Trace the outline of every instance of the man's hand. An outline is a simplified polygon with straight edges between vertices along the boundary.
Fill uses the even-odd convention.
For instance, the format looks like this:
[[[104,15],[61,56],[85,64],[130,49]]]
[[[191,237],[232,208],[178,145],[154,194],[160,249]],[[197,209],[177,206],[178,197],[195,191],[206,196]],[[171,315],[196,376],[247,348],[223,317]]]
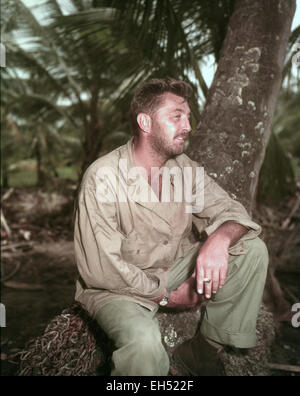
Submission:
[[[228,267],[229,251],[229,241],[216,236],[214,237],[208,238],[201,248],[197,258],[196,267],[197,290],[199,294],[204,294],[207,299],[211,298],[211,293],[217,293],[218,289],[224,286]]]
[[[177,290],[174,290],[170,292],[169,302],[166,308],[173,308],[182,309],[191,308],[195,306],[203,300],[202,296],[199,295],[196,290],[196,276],[195,271],[192,276],[179,286]],[[166,290],[163,295],[152,300],[158,303],[167,295]]]
[[[228,267],[229,253],[229,247],[233,245],[244,235],[248,232],[247,228],[239,224],[232,221],[227,221],[220,226],[216,231],[211,234],[201,248],[197,258],[195,271],[191,277],[187,280],[176,290],[170,293],[169,303],[166,307],[175,308],[189,308],[194,306],[204,300],[203,294],[208,299],[220,289],[225,284]],[[158,303],[166,295],[166,290],[164,295],[152,300]],[[209,282],[205,280],[210,280]]]
[[[228,268],[229,252],[229,247],[239,240],[243,235],[247,233],[247,228],[237,223],[229,221],[219,227],[215,232],[211,234],[201,248],[198,255],[196,263],[196,268],[197,290],[200,295],[204,294],[207,299],[211,298],[211,294],[217,293],[218,289],[223,287],[225,283]]]
[[[171,291],[170,295],[169,304],[166,306],[169,308],[175,308],[180,309],[191,308],[195,306],[199,303],[203,301],[203,298],[197,294],[196,289],[196,276],[194,271],[192,276],[179,286],[177,290]]]

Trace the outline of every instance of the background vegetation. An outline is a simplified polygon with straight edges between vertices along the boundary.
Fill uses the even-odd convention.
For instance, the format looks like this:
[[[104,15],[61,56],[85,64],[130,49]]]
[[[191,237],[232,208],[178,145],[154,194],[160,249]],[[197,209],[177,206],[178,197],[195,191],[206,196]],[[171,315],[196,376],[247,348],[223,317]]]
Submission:
[[[189,81],[195,90],[192,106],[195,126],[204,104],[208,87],[203,76],[204,64],[212,57],[217,65],[229,18],[233,9],[234,0],[196,1],[81,0],[63,1],[51,0],[34,2],[34,7],[27,6],[20,0],[4,0],[1,8],[6,11],[1,14],[1,35],[7,49],[7,67],[1,69],[2,85],[1,105],[2,139],[1,185],[5,187],[38,186],[53,185],[61,179],[78,183],[83,170],[97,157],[126,142],[131,137],[127,116],[131,94],[138,83],[152,76],[171,76]],[[299,69],[292,65],[293,45],[299,37],[300,26],[292,33],[281,93],[273,126],[273,137],[270,141],[259,190],[258,199],[263,200],[269,195],[269,190],[277,188],[271,196],[275,202],[295,190],[295,178],[300,179],[300,156]]]

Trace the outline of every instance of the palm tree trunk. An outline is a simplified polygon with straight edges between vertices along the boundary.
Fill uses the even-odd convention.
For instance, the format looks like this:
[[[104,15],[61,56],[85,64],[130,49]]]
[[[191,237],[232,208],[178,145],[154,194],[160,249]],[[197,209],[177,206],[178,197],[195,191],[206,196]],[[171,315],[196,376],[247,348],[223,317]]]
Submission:
[[[191,138],[188,153],[191,157],[204,165],[209,174],[213,176],[222,187],[243,203],[251,214],[255,201],[255,194],[260,169],[264,158],[266,146],[270,136],[271,124],[282,80],[282,75],[291,25],[295,11],[295,0],[237,0],[234,12],[230,19],[226,37],[221,53],[217,71],[212,85],[208,93],[207,101],[196,132]]]
[[[44,172],[42,166],[42,158],[41,153],[40,144],[41,143],[37,142],[35,148],[35,155],[37,163],[37,186],[41,187],[43,186],[45,181],[45,177]]]
[[[83,151],[84,156],[83,161],[79,178],[79,184],[85,172],[89,165],[97,159],[101,150],[102,143],[101,134],[102,129],[100,121],[95,125],[91,125],[90,122],[85,130],[85,134],[83,146],[84,150]]]
[[[99,100],[99,87],[96,83],[91,89],[91,99],[89,107],[89,117],[90,121],[86,123],[85,128],[84,145],[83,143],[84,151],[84,156],[81,171],[80,181],[85,171],[90,164],[98,158],[102,143],[102,123],[99,117],[99,110],[98,106]]]
[[[271,132],[271,124],[282,81],[282,75],[291,26],[296,7],[295,0],[237,0],[235,8],[230,20],[226,37],[222,49],[217,71],[212,85],[208,93],[206,105],[195,134],[191,137],[188,153],[193,159],[201,163],[212,177],[234,198],[239,199],[251,214],[255,203],[255,197],[260,169],[262,165],[266,148]],[[265,301],[273,301],[273,311],[277,318],[288,317],[289,305],[284,298],[279,284],[274,275],[276,264],[276,260],[271,258],[269,275],[264,297]]]
[[[2,174],[2,187],[4,188],[8,188],[9,186],[8,171],[8,167],[5,159],[3,159]]]

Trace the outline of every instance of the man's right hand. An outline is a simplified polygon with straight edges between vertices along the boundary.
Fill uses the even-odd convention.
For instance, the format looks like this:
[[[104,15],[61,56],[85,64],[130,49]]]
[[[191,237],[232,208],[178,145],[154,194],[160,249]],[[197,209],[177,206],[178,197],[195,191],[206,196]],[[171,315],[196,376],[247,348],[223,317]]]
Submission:
[[[166,306],[169,308],[173,308],[182,309],[191,308],[204,301],[204,297],[196,292],[196,278],[195,273],[183,283],[179,286],[177,290],[171,291],[168,305]]]

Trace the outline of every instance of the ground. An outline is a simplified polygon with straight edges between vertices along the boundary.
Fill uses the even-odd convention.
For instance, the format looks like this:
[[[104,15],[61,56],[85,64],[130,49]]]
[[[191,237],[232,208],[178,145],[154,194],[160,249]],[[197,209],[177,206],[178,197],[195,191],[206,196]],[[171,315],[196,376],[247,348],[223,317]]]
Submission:
[[[19,352],[23,349],[30,338],[41,335],[49,322],[63,310],[74,302],[75,284],[77,273],[73,253],[73,228],[72,219],[74,190],[68,189],[60,192],[52,191],[44,191],[34,188],[10,190],[2,206],[3,212],[11,232],[11,236],[2,228],[1,302],[6,308],[6,327],[1,329],[1,375],[16,375],[19,365]],[[255,213],[255,217],[264,227],[263,237],[267,240],[271,256],[277,259],[275,276],[279,279],[286,300],[290,307],[296,302],[300,301],[300,275],[299,260],[300,254],[299,225],[299,196],[295,196],[276,209],[262,205]],[[289,317],[286,321],[277,322],[277,334],[271,350],[270,363],[285,365],[285,369],[272,369],[273,376],[289,376],[300,375],[293,367],[286,371],[287,366],[300,366],[300,328],[293,328]],[[270,302],[270,295],[265,298]],[[269,306],[274,309],[274,302]]]

